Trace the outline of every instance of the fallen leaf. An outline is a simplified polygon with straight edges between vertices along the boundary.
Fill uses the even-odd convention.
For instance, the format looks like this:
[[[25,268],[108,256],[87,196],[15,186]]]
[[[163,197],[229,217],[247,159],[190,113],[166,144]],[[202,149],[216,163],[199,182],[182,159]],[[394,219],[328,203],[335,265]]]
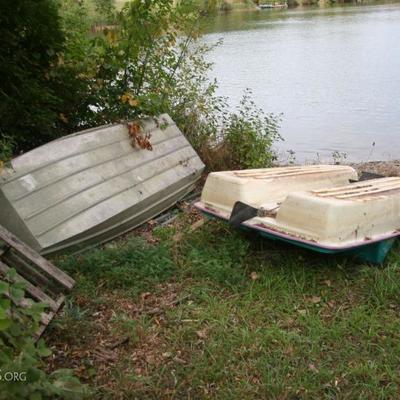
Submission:
[[[68,118],[64,115],[66,114],[60,113],[59,115],[61,120],[65,123],[68,123]]]
[[[258,278],[258,274],[256,272],[252,272],[250,276],[253,281],[257,280]]]
[[[308,366],[309,370],[315,373],[318,373],[319,371],[314,364],[310,363]]]
[[[140,296],[142,301],[144,300],[151,295],[151,292],[145,292],[140,295],[142,296]]]
[[[278,323],[280,327],[285,328],[289,328],[294,326],[295,324],[295,320],[293,318],[289,318],[283,321],[279,321]]]
[[[294,350],[293,346],[290,345],[286,347],[283,352],[284,352],[285,355],[292,355],[294,351]]]
[[[150,364],[155,364],[157,361],[154,355],[150,354],[148,355],[146,355],[145,358],[147,363]]]
[[[173,358],[173,362],[174,361],[181,364],[186,364],[186,361],[176,356]]]
[[[135,107],[139,105],[139,101],[138,99],[134,99],[130,98],[129,100],[129,104],[133,107]]]
[[[330,308],[334,308],[335,305],[335,301],[333,300],[329,300],[327,303]]]
[[[310,300],[312,303],[317,304],[321,302],[321,297],[317,296],[312,296]]]
[[[207,334],[206,330],[198,330],[200,331],[196,331],[197,336],[201,339],[205,339],[207,338]]]

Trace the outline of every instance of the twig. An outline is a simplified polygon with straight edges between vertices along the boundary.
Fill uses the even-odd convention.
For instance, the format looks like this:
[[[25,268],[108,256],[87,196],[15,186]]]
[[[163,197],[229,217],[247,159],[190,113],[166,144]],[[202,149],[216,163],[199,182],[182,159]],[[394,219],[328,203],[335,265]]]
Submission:
[[[188,232],[192,232],[204,225],[205,221],[205,219],[203,218],[191,225]],[[184,234],[180,232],[175,235],[174,234],[173,240],[174,242],[178,242],[183,239]]]
[[[126,336],[116,342],[112,344],[107,345],[108,348],[112,350],[113,350],[118,347],[125,343],[129,342],[130,338],[129,336]]]
[[[152,309],[144,312],[149,315],[158,315],[164,313],[166,310],[166,308],[157,308],[159,307]],[[179,304],[191,296],[190,295],[189,293],[188,295],[184,296],[173,301],[167,304],[166,307],[172,307]]]

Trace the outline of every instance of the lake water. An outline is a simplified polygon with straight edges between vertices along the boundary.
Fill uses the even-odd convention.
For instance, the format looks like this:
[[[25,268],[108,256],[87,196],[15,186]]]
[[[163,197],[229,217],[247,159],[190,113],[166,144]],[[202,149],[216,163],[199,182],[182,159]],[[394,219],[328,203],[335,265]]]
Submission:
[[[267,112],[283,113],[280,133],[286,140],[276,146],[284,160],[287,149],[295,151],[297,161],[319,160],[332,160],[332,151],[345,152],[350,161],[386,160],[400,158],[400,4],[368,5],[320,8],[305,8],[235,12],[217,16],[210,22],[205,40],[212,43],[222,38],[224,42],[208,56],[215,64],[211,75],[219,80],[219,94],[227,96],[232,107],[237,104],[245,88],[251,88],[257,104]]]

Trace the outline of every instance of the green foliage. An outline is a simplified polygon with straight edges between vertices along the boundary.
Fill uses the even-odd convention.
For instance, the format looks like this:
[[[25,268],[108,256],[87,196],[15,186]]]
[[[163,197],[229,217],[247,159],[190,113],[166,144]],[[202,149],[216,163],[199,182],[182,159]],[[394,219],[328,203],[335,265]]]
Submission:
[[[230,11],[234,8],[230,2],[223,0],[197,0],[197,3],[202,13],[206,15],[210,15],[215,14],[219,11]]]
[[[218,112],[219,118],[215,118],[215,113],[212,114],[215,120],[209,119],[208,127],[214,130],[215,134],[203,134],[204,141],[195,147],[199,148],[201,157],[210,170],[227,170],[247,168],[263,168],[271,166],[276,157],[275,153],[272,146],[275,141],[280,140],[279,129],[280,116],[272,114],[266,114],[262,109],[258,108],[252,98],[252,94],[250,90],[246,90],[235,112],[229,112],[226,104],[214,97],[214,107]],[[203,132],[199,128],[196,132]]]
[[[278,139],[278,118],[273,115],[266,115],[252,102],[250,91],[246,92],[236,113],[230,113],[225,100],[216,95],[217,83],[208,79],[208,74],[212,66],[205,58],[206,53],[215,47],[198,42],[199,27],[196,9],[191,2],[157,1],[153,0],[129,2],[119,13],[114,13],[116,23],[92,38],[87,35],[89,16],[85,3],[78,4],[69,0],[63,0],[62,13],[67,44],[62,65],[58,71],[65,76],[79,76],[67,92],[75,94],[68,100],[70,107],[65,113],[71,131],[75,126],[88,127],[123,120],[154,116],[165,112],[169,113],[204,160],[210,169],[225,169],[269,166],[274,157],[271,147],[274,140]]]
[[[3,135],[0,139],[0,164],[1,164],[6,161],[7,161],[12,157],[14,150],[15,145],[15,141],[12,137],[7,135]]]
[[[12,137],[16,143],[16,150],[29,148],[48,140],[57,132],[57,126],[59,118],[58,111],[60,104],[50,72],[58,60],[58,54],[62,49],[63,38],[55,0],[18,0],[17,2],[7,1],[2,1],[0,16],[0,74],[1,78],[0,89],[0,140],[4,141],[8,137]]]
[[[104,16],[106,22],[112,22],[113,20],[114,12],[115,14],[114,0],[94,0],[95,9],[98,14],[102,16]]]
[[[25,299],[24,283],[15,283],[16,270],[10,270],[4,280],[0,280],[0,400],[56,398],[75,399],[82,397],[86,391],[85,387],[81,385],[78,379],[72,376],[72,370],[58,370],[49,375],[43,371],[42,358],[50,356],[51,352],[42,339],[35,343],[34,337],[38,330],[42,313],[45,305]]]
[[[216,95],[217,83],[207,78],[212,64],[205,60],[206,53],[215,47],[198,42],[199,33],[198,14],[192,2],[157,1],[153,0],[129,2],[119,13],[114,12],[114,24],[94,36],[87,36],[90,25],[89,11],[85,3],[77,3],[71,0],[62,0],[62,13],[67,44],[62,64],[57,71],[65,85],[70,85],[65,118],[66,128],[71,131],[77,128],[90,127],[112,122],[158,115],[165,112],[169,113],[204,160],[210,169],[225,169],[269,166],[274,157],[271,147],[274,140],[278,139],[278,118],[273,115],[266,115],[252,102],[250,92],[246,92],[236,113],[230,113],[225,100]],[[70,80],[69,76],[77,76],[77,80]]]
[[[278,131],[279,127],[279,117],[272,114],[266,115],[262,109],[258,109],[251,97],[251,92],[247,90],[240,102],[237,112],[231,114],[226,121],[224,128],[224,140],[227,145],[231,158],[230,167],[235,169],[244,168],[260,168],[270,166],[275,159],[274,153],[271,149],[274,142],[280,138]]]
[[[77,4],[68,0],[64,0],[62,12],[67,41],[67,49],[64,54],[63,67],[59,69],[60,76],[75,75],[78,79],[73,83],[74,89],[74,97],[69,99],[70,106],[65,115],[72,129],[75,125],[86,126],[93,126],[105,123],[156,115],[171,109],[175,99],[174,95],[176,83],[179,79],[178,70],[185,57],[188,45],[195,32],[196,19],[187,1],[176,4],[171,0],[130,1],[115,17],[115,25],[104,29],[97,35],[90,37],[87,33],[88,11],[83,4]]]
[[[199,6],[203,13],[207,14],[207,15],[216,13],[217,12],[219,8],[220,2],[219,0],[198,0],[197,2]]]
[[[336,150],[332,152],[332,156],[333,162],[335,165],[345,164],[346,162],[347,157],[347,153],[343,152],[340,152]]]

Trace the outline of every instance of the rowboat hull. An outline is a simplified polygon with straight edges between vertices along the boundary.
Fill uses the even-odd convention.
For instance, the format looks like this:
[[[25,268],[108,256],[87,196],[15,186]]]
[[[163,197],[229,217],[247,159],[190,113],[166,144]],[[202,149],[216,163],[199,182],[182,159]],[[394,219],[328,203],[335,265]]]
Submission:
[[[108,241],[136,227],[172,206],[192,190],[205,167],[189,143],[168,115],[164,115],[155,120],[142,121],[142,132],[149,134],[153,150],[132,147],[126,125],[121,124],[102,127],[85,131],[56,140],[29,152],[13,160],[11,166],[0,175],[0,223],[35,249],[43,254],[67,251],[79,251],[93,245]]]

